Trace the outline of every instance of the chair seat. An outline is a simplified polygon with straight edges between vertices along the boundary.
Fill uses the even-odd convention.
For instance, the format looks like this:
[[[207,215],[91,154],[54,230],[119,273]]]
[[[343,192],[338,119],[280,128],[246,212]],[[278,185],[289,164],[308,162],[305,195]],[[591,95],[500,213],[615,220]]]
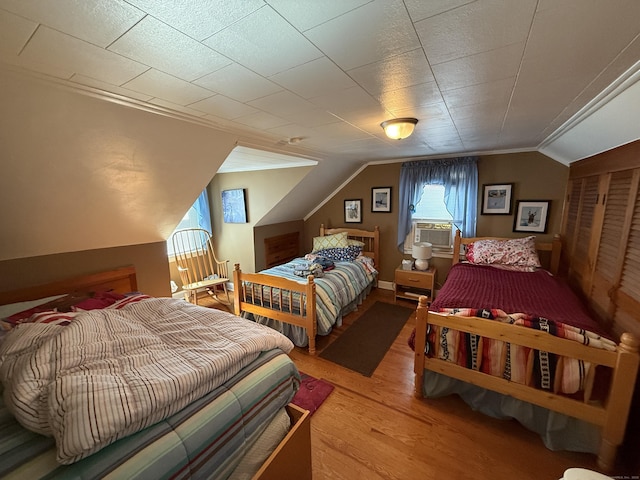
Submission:
[[[219,278],[203,280],[186,285],[183,285],[183,289],[188,290],[192,290],[200,288],[205,288],[219,285],[227,283],[229,280],[228,278],[220,277]]]

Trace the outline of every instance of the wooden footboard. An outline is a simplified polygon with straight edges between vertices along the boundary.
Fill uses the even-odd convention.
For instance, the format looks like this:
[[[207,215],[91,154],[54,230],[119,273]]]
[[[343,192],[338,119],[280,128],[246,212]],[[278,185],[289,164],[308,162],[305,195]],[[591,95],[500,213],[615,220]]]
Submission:
[[[234,311],[236,315],[246,312],[262,316],[300,327],[306,330],[309,341],[309,353],[313,355],[316,351],[315,341],[317,330],[315,285],[313,276],[308,276],[306,284],[274,276],[258,273],[242,273],[239,264],[235,264],[233,276],[234,286]]]
[[[541,331],[474,317],[465,317],[428,312],[427,297],[419,297],[415,342],[415,396],[423,397],[424,369],[429,370],[525,401],[596,425],[601,428],[602,438],[597,464],[605,471],[610,471],[614,466],[617,449],[623,440],[640,360],[638,339],[630,334],[624,334],[616,351],[612,352],[583,345],[577,342],[553,336]],[[557,354],[565,357],[580,359],[602,368],[612,369],[611,381],[604,402],[595,402],[591,397],[591,386],[587,385],[583,400],[577,400],[562,395],[513,382],[425,355],[427,324],[449,328]]]

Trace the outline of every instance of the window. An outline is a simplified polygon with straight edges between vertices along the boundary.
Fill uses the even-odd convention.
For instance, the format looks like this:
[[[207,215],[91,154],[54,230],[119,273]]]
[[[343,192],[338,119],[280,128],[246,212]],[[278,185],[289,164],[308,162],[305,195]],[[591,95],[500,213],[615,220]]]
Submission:
[[[429,184],[424,184],[422,190],[420,199],[415,206],[415,211],[411,214],[412,222],[412,229],[406,237],[404,244],[404,254],[411,254],[413,243],[420,242],[429,242],[433,244],[435,249],[447,249],[451,248],[452,242],[452,227],[455,222],[452,216],[448,211],[444,201],[445,189],[443,185]]]
[[[211,232],[211,221],[207,190],[205,188],[193,205],[191,206],[175,229],[174,231],[186,228],[201,228]],[[167,241],[167,251],[169,256],[174,255],[173,244],[172,244],[171,235]]]
[[[455,158],[416,161],[403,163],[400,171],[399,194],[399,202],[400,208],[398,217],[397,244],[399,250],[403,252],[408,235],[414,230],[414,214],[422,216],[441,215],[440,201],[434,202],[421,200],[424,195],[429,199],[430,191],[423,192],[425,185],[433,186],[438,185],[445,190],[441,197],[439,192],[437,197],[442,199],[448,212],[453,216],[452,223],[462,231],[463,236],[470,237],[475,236],[477,208],[477,192],[478,186],[477,157],[461,157]],[[420,213],[419,207],[422,202],[422,209],[428,208],[426,212]],[[432,214],[430,208],[437,208]]]

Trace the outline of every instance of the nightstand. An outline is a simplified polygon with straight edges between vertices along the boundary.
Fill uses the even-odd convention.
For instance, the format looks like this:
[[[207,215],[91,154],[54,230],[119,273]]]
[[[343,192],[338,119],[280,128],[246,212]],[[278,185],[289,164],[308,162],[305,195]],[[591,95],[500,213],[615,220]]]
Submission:
[[[434,266],[430,266],[427,270],[423,271],[417,270],[405,270],[399,267],[395,270],[395,299],[400,298],[408,299],[417,301],[420,295],[428,297],[429,304],[433,300],[433,296],[435,287],[436,269]]]

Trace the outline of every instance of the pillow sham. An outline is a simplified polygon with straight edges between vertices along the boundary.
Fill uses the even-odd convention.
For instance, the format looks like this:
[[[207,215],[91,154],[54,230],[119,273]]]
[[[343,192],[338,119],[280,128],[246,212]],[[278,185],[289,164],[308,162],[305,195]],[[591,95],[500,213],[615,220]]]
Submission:
[[[318,251],[316,255],[335,261],[354,261],[362,252],[362,248],[358,246],[353,245],[348,247],[340,248],[330,248]]]
[[[318,251],[330,248],[344,248],[348,246],[347,237],[347,232],[341,232],[337,234],[315,237],[313,239],[313,244],[312,253],[318,252]]]
[[[89,298],[89,295],[66,294],[64,295],[51,297],[52,299],[13,314],[4,318],[5,321],[15,325],[15,324],[28,321],[31,316],[37,313],[50,311],[67,312],[71,311],[76,304]]]
[[[535,248],[535,236],[530,236],[524,238],[504,240],[479,240],[468,245],[465,254],[467,260],[472,264],[485,265],[490,265],[507,267],[511,270],[522,271],[534,271],[542,266]]]

